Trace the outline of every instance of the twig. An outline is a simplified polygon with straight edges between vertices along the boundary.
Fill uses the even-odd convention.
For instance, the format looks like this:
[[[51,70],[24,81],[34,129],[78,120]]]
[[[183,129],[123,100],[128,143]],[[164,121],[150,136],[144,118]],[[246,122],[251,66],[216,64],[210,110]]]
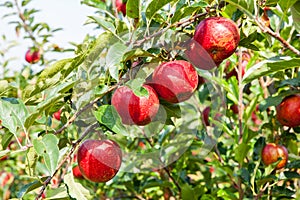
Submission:
[[[284,47],[285,47],[291,50],[291,51],[299,56],[300,56],[300,51],[298,50],[287,41],[280,36],[280,34],[276,33],[269,28],[270,27],[265,26],[265,24],[260,20],[261,19],[257,17],[256,16],[255,21],[259,27],[263,32],[267,33],[282,43]]]
[[[115,86],[111,86],[105,93],[100,96],[96,98],[85,106],[79,110],[68,120],[66,124],[65,124],[58,130],[53,134],[59,134],[64,131],[67,127],[75,121],[78,116],[79,116],[85,111],[90,108],[95,104],[96,104],[98,100],[99,100],[105,95],[115,89],[118,85],[113,85]]]
[[[24,16],[23,12],[22,12],[20,7],[18,3],[18,0],[13,0],[15,1],[15,5],[17,9],[18,15],[22,22],[22,25],[24,29],[28,34],[30,38],[35,44],[36,46],[40,47],[40,44],[39,44],[34,36],[32,31],[30,27],[27,25],[25,16]]]
[[[208,12],[203,12],[205,13],[202,13],[195,15],[192,17],[183,21],[172,24],[169,24],[168,26],[161,30],[143,38],[143,39],[136,41],[134,45],[132,46],[136,47],[140,46],[143,43],[157,36],[161,35],[171,28],[173,27],[186,26],[192,23],[198,18],[202,17],[208,14]]]
[[[97,122],[93,124],[86,129],[81,136],[76,142],[72,144],[72,148],[70,150],[65,156],[63,160],[59,163],[55,170],[53,174],[47,178],[39,192],[38,196],[35,198],[36,200],[40,199],[45,190],[47,186],[50,182],[52,179],[58,172],[62,167],[64,164],[71,156],[74,152],[77,147],[84,138],[85,137],[91,132],[91,130],[97,127],[98,123]]]
[[[163,167],[162,169],[166,172],[169,178],[170,178],[177,188],[179,192],[179,196],[181,196],[181,188],[179,184],[173,176],[170,171],[167,167]],[[144,136],[146,140],[152,148],[154,147],[150,139],[144,134]],[[159,162],[162,164],[164,164],[162,160],[160,159],[162,158],[159,158]]]

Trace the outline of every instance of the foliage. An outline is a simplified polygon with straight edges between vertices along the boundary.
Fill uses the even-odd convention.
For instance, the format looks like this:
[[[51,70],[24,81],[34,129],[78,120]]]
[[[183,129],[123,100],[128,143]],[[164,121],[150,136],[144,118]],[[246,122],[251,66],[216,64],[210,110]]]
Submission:
[[[299,127],[291,128],[282,127],[276,119],[276,107],[284,97],[299,92],[299,50],[300,4],[296,1],[259,1],[233,0],[219,1],[197,0],[127,0],[127,16],[117,12],[113,1],[84,0],[80,3],[94,8],[95,12],[87,17],[87,24],[92,24],[104,31],[99,36],[86,35],[81,44],[74,45],[74,56],[57,61],[47,60],[47,53],[55,51],[61,52],[66,51],[55,44],[51,44],[49,40],[58,29],[54,29],[44,22],[36,22],[35,13],[39,11],[30,7],[31,0],[14,1],[6,0],[0,4],[11,12],[2,17],[26,40],[31,41],[33,46],[43,51],[42,60],[37,65],[46,66],[42,71],[35,73],[30,69],[32,65],[24,65],[22,72],[15,72],[14,76],[8,76],[7,64],[11,59],[4,56],[15,43],[9,41],[3,36],[1,41],[9,46],[0,46],[2,77],[0,81],[0,117],[1,121],[0,140],[0,185],[4,183],[4,175],[11,172],[13,176],[0,187],[0,199],[14,198],[30,199],[41,198],[44,191],[47,199],[168,199],[172,196],[176,199],[300,199],[299,170],[300,166],[299,149]],[[123,125],[120,118],[110,103],[111,96],[115,88],[125,84],[138,93],[142,93],[140,86],[147,80],[155,68],[161,62],[178,59],[185,59],[185,42],[191,38],[198,23],[203,19],[210,16],[222,16],[233,19],[239,27],[241,39],[237,52],[225,61],[219,67],[208,71],[197,69],[199,75],[205,78],[205,84],[199,86],[194,96],[188,101],[178,104],[170,104],[162,101],[157,119],[145,127]],[[118,142],[124,154],[121,169],[115,178],[106,183],[93,183],[86,180],[76,180],[72,174],[72,168],[76,163],[74,157],[77,148],[85,138],[109,138]],[[261,161],[261,151],[266,142],[274,142],[282,144],[288,148],[290,158],[287,166],[281,170],[274,170],[275,165],[265,166]],[[243,79],[225,78],[226,67],[239,68],[244,53],[250,55]],[[204,125],[201,113],[206,106],[211,106],[210,126]],[[61,121],[55,120],[52,113],[62,109]],[[233,105],[238,105],[239,111],[238,115],[229,109]],[[212,116],[221,113],[221,119],[217,119]]]

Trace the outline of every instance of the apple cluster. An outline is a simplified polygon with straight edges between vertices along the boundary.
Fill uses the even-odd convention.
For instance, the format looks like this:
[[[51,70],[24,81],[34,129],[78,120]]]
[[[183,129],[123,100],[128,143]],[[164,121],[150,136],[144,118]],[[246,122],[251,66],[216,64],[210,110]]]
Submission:
[[[112,97],[111,103],[115,107],[121,118],[123,124],[130,125],[148,125],[155,117],[159,108],[159,98],[170,103],[179,103],[188,100],[192,96],[196,89],[198,84],[198,76],[197,72],[191,63],[183,60],[176,60],[174,61],[165,62],[156,67],[152,75],[152,78],[143,85],[143,89],[147,90],[147,95],[141,96],[137,96],[132,89],[126,86],[122,86],[116,89]]]
[[[122,85],[115,90],[111,99],[111,103],[115,108],[121,118],[123,124],[132,125],[144,126],[150,123],[154,120],[158,112],[161,100],[174,104],[186,101],[192,96],[198,87],[199,81],[204,82],[198,74],[195,67],[202,69],[209,69],[220,64],[225,59],[234,53],[237,47],[240,38],[238,29],[234,22],[229,19],[222,17],[211,17],[201,21],[196,30],[194,36],[185,53],[186,53],[188,60],[176,60],[160,63],[154,70],[150,77],[141,87],[145,94],[137,95],[133,89],[126,85]],[[118,144],[111,140],[86,140],[78,149],[77,159],[78,166],[72,169],[75,177],[80,178],[84,177],[86,179],[95,182],[105,182],[113,178],[120,168],[122,159],[122,152]],[[122,0],[116,0],[116,8],[125,15],[126,9]],[[206,125],[209,125],[208,118],[204,120]],[[206,112],[209,113],[209,108]]]

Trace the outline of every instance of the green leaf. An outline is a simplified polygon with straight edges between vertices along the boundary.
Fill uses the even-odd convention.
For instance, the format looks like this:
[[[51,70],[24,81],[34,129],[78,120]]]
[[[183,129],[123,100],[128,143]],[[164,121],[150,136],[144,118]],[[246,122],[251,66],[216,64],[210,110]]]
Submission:
[[[70,199],[68,193],[67,194],[67,189],[66,185],[62,184],[59,188],[55,188],[47,189],[46,191],[46,195],[47,199],[56,200],[68,200]]]
[[[286,13],[288,9],[292,7],[298,0],[279,0],[278,4],[279,4],[282,9],[284,13]]]
[[[140,18],[140,0],[128,0],[126,4],[126,14],[128,17],[136,19],[136,18]]]
[[[31,2],[31,0],[23,0],[21,6],[22,4],[22,7],[26,6],[27,4]]]
[[[253,10],[255,6],[253,0],[248,1],[246,0],[224,0],[227,2],[235,6],[250,17],[252,17]]]
[[[119,75],[119,66],[121,62],[123,56],[126,51],[127,47],[127,46],[119,42],[111,46],[108,51],[106,57],[106,66],[109,71],[111,76],[116,80],[119,80],[118,73]]]
[[[146,15],[147,19],[151,20],[156,13],[167,4],[172,2],[176,0],[152,0],[151,2],[146,9]]]
[[[287,199],[293,199],[292,198],[292,196],[295,195],[295,191],[286,187],[287,186],[274,186],[272,189],[272,196],[276,198],[274,199],[280,199],[275,197],[289,197],[291,197]],[[288,198],[284,198],[286,199]]]
[[[154,55],[150,53],[149,52],[144,50],[140,48],[136,48],[138,49],[134,49],[129,51],[125,53],[121,62],[124,63],[129,60],[131,60],[131,61],[135,59],[133,58],[144,57],[154,57]]]
[[[300,58],[282,57],[274,57],[260,62],[251,67],[245,74],[243,78],[243,83],[246,84],[257,78],[276,72],[291,68],[298,67],[300,66]]]
[[[289,90],[287,91],[281,92],[279,95],[275,96],[269,96],[268,98],[264,100],[260,103],[259,108],[262,112],[263,111],[272,106],[276,106],[279,105],[284,98],[291,95],[299,93],[295,90]]]
[[[46,179],[49,177],[44,177],[39,180],[37,180],[23,186],[20,190],[17,196],[18,198],[22,198],[23,196],[29,192],[34,190],[42,186],[43,186],[43,182],[47,180]]]
[[[104,106],[100,106],[97,111],[94,112],[94,114],[99,123],[103,124],[105,126],[115,133],[123,135],[125,135],[127,134],[125,130],[127,130],[126,129],[122,123],[121,119],[119,115],[113,106],[109,105],[102,105]]]
[[[189,6],[186,5],[182,7],[175,12],[173,18],[172,16],[171,22],[174,23],[179,21],[183,18],[191,15],[195,12],[199,11],[200,10],[204,7],[208,6],[208,5],[205,1],[201,1],[193,4]]]
[[[241,164],[243,163],[244,159],[246,156],[248,152],[251,148],[251,146],[247,144],[243,143],[241,143],[236,149],[235,147],[234,153],[235,151],[235,156],[234,156],[236,161],[237,161]]]
[[[99,59],[99,57],[103,51],[103,49],[108,47],[111,44],[116,42],[116,38],[113,37],[113,34],[112,34],[108,32],[105,32],[100,35],[99,36],[94,42],[89,45],[87,55],[85,61],[84,59],[84,64],[86,69],[90,69],[90,67],[95,61]]]
[[[239,199],[234,195],[236,194],[232,193],[231,189],[223,188],[225,189],[222,189],[218,190],[217,195],[218,197],[224,200],[235,200]]]
[[[91,199],[91,196],[88,190],[84,188],[81,184],[74,181],[74,178],[72,174],[66,174],[64,177],[64,181],[68,187],[68,192],[71,197],[75,199],[86,200]]]
[[[11,133],[16,134],[18,128],[24,128],[25,119],[27,118],[28,114],[28,113],[27,109],[22,101],[18,99],[12,98],[1,98],[0,101],[0,118],[2,121],[2,125],[7,128],[8,128]]]
[[[58,142],[59,142],[56,136],[52,134],[46,134],[41,140],[37,139],[34,140],[33,143],[34,148],[38,155],[43,156],[45,163],[46,166],[49,171],[50,174],[52,175],[56,169],[56,168],[58,164],[59,153]]]
[[[278,86],[280,88],[286,86],[292,86],[296,88],[296,87],[300,87],[300,78],[299,76],[296,78],[284,80],[282,80]]]
[[[299,34],[300,32],[300,1],[296,2],[291,8],[291,12],[293,19],[293,24],[298,32]]]
[[[295,161],[291,161],[291,162],[287,164],[286,168],[291,169],[299,169],[300,167],[300,160],[293,160]]]
[[[183,184],[185,185],[181,185],[181,192],[182,190],[181,196],[183,200],[195,200],[197,199],[194,192],[193,188],[188,184]]]
[[[282,173],[283,177],[282,178],[280,174],[280,178],[285,179],[299,179],[300,178],[300,174],[298,172],[290,171],[286,171]]]
[[[133,79],[127,82],[126,85],[128,87],[133,91],[136,96],[141,96],[139,97],[148,96],[148,92],[143,86],[143,85],[145,81],[146,80],[139,78],[135,78],[137,79]]]
[[[2,94],[6,92],[9,88],[9,84],[7,80],[0,80],[0,96],[2,96]]]
[[[29,174],[30,176],[34,176],[33,175],[35,171],[36,164],[37,162],[38,156],[34,148],[30,148],[27,150],[26,159],[26,167],[25,169],[27,174]]]
[[[42,82],[40,81],[53,77],[59,73],[60,73],[60,72],[65,66],[70,64],[71,63],[73,59],[71,58],[67,58],[69,59],[65,59],[58,61],[52,65],[48,67],[43,70],[39,77],[38,82]]]
[[[7,131],[7,132],[4,133],[1,138],[1,144],[4,150],[5,149],[8,147],[8,146],[10,142],[14,135],[13,133]]]
[[[102,18],[94,16],[89,16],[89,18],[91,18],[93,20],[103,28],[108,31],[112,33],[115,33],[116,29],[116,28],[112,23],[108,21],[104,18]]]

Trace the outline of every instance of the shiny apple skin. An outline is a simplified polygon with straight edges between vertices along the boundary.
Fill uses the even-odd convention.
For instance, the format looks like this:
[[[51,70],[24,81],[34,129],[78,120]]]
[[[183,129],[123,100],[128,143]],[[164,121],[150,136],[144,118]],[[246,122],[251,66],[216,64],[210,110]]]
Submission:
[[[276,107],[277,114],[276,117],[277,119],[282,125],[290,127],[295,127],[300,126],[300,95],[298,94],[296,95],[289,96],[285,98],[284,98],[282,102]]]
[[[122,12],[123,16],[127,15],[126,14],[126,3],[123,2],[123,0],[116,0],[115,4],[116,2],[116,8],[118,12]]]
[[[54,113],[53,112],[53,116],[56,120],[60,121],[61,119],[61,112],[63,111],[60,110],[58,111]]]
[[[84,178],[93,182],[106,182],[112,179],[116,175],[120,168],[122,161],[122,152],[118,144],[111,140],[94,140],[90,139],[83,142],[80,146],[77,153],[78,165],[81,172]]]
[[[288,159],[288,152],[286,148],[284,146],[273,143],[267,143],[262,150],[262,160],[265,165],[269,165],[274,163],[278,161],[280,157],[282,159],[276,166],[275,168],[278,169],[284,168],[287,163]]]
[[[72,170],[73,176],[78,179],[84,179],[84,178],[80,170],[78,165],[72,168]]]
[[[111,104],[115,107],[121,118],[123,124],[132,125],[139,125],[141,126],[149,124],[153,120],[157,113],[159,108],[159,102],[158,95],[152,87],[148,85],[142,85],[148,92],[148,96],[139,96],[135,95],[133,91],[129,87],[125,86],[120,86],[122,87],[117,88],[112,97]]]
[[[37,50],[35,50],[35,51],[30,49],[26,52],[25,57],[25,59],[28,63],[33,64],[37,63],[40,59],[41,57],[40,52]]]
[[[193,39],[206,50],[213,60],[217,66],[225,59],[232,55],[235,51],[237,47],[240,40],[239,30],[236,24],[231,20],[227,18],[221,17],[211,17],[203,20],[199,23],[196,29]]]
[[[198,76],[197,72],[191,63],[183,60],[177,60],[173,61],[165,62],[156,67],[152,76],[152,82],[151,84],[161,99],[162,99],[170,103],[177,103],[185,101],[189,99],[193,94],[197,88],[198,84]]]

